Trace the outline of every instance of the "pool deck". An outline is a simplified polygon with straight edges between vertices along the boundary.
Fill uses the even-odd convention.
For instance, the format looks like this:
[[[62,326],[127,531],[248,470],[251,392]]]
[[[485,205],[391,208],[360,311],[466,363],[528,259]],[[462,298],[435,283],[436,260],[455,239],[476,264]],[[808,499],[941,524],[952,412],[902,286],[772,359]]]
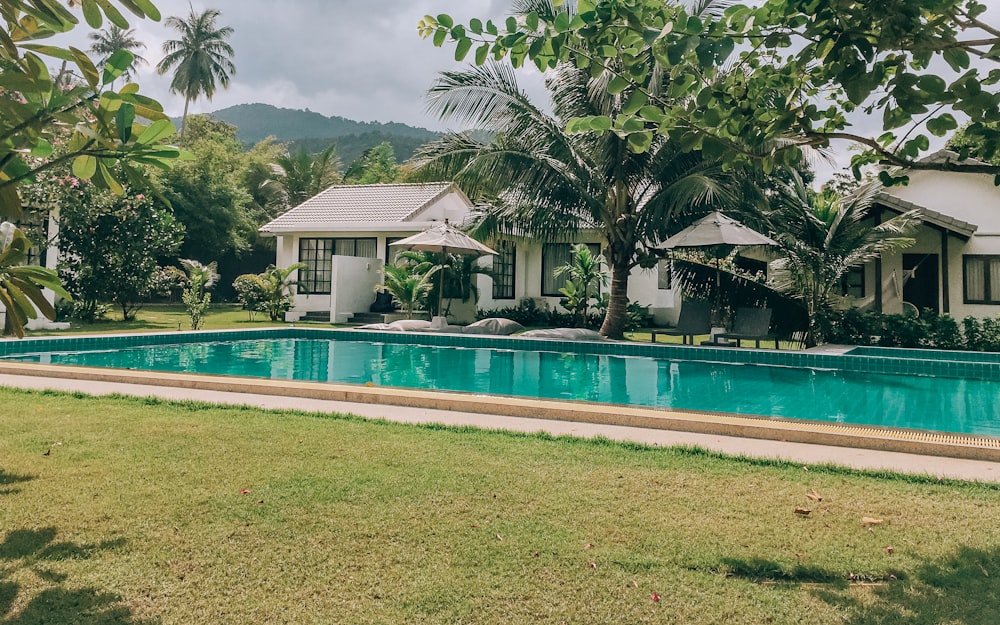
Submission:
[[[929,433],[751,418],[732,415],[680,412],[563,402],[491,397],[451,393],[343,385],[129,371],[118,371],[0,362],[0,386],[80,392],[95,395],[119,394],[325,413],[343,413],[407,423],[435,423],[584,437],[597,437],[662,446],[696,446],[727,454],[787,460],[808,465],[833,464],[868,470],[891,471],[977,481],[1000,482],[1000,443],[990,440],[978,441]]]

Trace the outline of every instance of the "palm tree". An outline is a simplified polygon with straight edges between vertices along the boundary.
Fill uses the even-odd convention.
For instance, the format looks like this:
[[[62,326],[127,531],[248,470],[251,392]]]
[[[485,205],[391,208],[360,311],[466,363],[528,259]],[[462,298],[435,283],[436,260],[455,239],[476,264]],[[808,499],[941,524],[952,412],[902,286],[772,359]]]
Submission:
[[[586,321],[591,299],[599,295],[600,287],[607,285],[607,272],[600,267],[606,262],[603,256],[599,254],[595,255],[586,244],[578,244],[572,247],[569,263],[555,269],[555,275],[560,276],[567,275],[566,286],[558,290],[565,296],[563,306],[573,314],[577,326],[582,326]]]
[[[156,70],[161,76],[174,68],[174,75],[170,87],[171,92],[183,95],[185,99],[181,128],[182,136],[190,103],[203,95],[210,101],[215,93],[217,82],[223,89],[228,88],[231,76],[237,71],[232,61],[234,50],[227,40],[234,32],[231,27],[217,27],[216,20],[222,13],[216,9],[209,9],[197,15],[192,8],[187,20],[174,16],[167,19],[164,24],[177,30],[181,35],[180,39],[165,41],[162,49],[166,56],[157,65]]]
[[[341,163],[335,152],[335,145],[331,145],[324,151],[314,156],[310,154],[303,148],[278,158],[276,164],[279,169],[276,176],[277,181],[283,188],[288,206],[295,206],[316,195],[331,185],[340,181],[340,169]]]
[[[389,292],[404,311],[408,319],[412,319],[412,315],[415,309],[427,302],[427,296],[432,287],[432,276],[439,267],[432,268],[428,271],[421,271],[410,265],[385,265],[384,270],[384,283],[376,289]]]
[[[552,100],[551,115],[531,102],[518,87],[512,69],[496,64],[443,74],[429,93],[430,106],[440,117],[465,123],[478,133],[450,133],[420,150],[414,160],[419,176],[457,181],[467,192],[491,205],[481,214],[476,227],[478,237],[529,236],[545,241],[565,240],[582,227],[597,227],[604,239],[604,253],[611,271],[610,299],[601,334],[621,339],[627,322],[627,288],[631,269],[652,259],[645,244],[665,237],[672,218],[682,211],[696,210],[726,196],[727,176],[720,167],[697,152],[683,150],[667,136],[654,136],[649,150],[638,155],[629,149],[627,140],[613,133],[567,133],[565,129],[569,119],[607,115],[614,116],[624,108],[633,89],[611,96],[606,88],[613,74],[607,70],[595,76],[570,64],[561,64],[547,74],[546,85]],[[553,0],[522,0],[515,5],[516,13],[554,14]],[[656,68],[642,87],[656,96],[664,97],[669,84],[668,73]],[[484,142],[479,136],[493,137]]]
[[[771,200],[771,211],[766,217],[783,258],[771,264],[776,275],[771,279],[777,290],[793,294],[805,304],[809,319],[810,341],[822,342],[816,317],[830,308],[844,277],[851,268],[862,266],[887,252],[907,247],[915,242],[909,235],[919,221],[917,212],[911,211],[876,225],[870,221],[870,208],[882,185],[876,182],[863,185],[848,195],[817,194],[809,190],[797,175],[793,175],[791,182],[778,184],[777,193]]]
[[[93,42],[90,47],[90,51],[97,56],[98,65],[104,66],[113,55],[119,51],[123,50],[133,54],[133,60],[121,75],[127,81],[131,81],[139,65],[148,65],[147,60],[135,51],[146,49],[146,45],[135,37],[135,29],[126,30],[113,25],[106,29],[88,34]]]

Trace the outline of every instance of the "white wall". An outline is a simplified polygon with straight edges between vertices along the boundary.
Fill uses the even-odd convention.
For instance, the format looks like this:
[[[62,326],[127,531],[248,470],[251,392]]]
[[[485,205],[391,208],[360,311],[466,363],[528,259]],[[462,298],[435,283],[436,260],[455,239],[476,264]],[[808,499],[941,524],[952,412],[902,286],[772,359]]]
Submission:
[[[1000,255],[1000,189],[994,185],[992,176],[981,174],[923,171],[909,173],[910,181],[908,185],[888,189],[891,195],[977,226],[977,230],[967,242],[953,235],[948,238],[948,278],[949,314],[955,318],[997,316],[1000,312],[1000,305],[964,304],[963,255]],[[917,244],[903,253],[930,253],[941,254],[941,236],[939,231],[922,225],[917,236]],[[894,286],[890,282],[893,268],[900,272],[900,260],[897,255],[890,266],[882,265],[886,298],[883,308],[885,312],[898,312]],[[939,280],[943,279],[943,267],[939,267]]]
[[[382,274],[383,262],[378,259],[338,256],[332,258],[332,292],[330,304],[330,322],[339,323],[347,322],[353,313],[367,312],[375,297],[375,287],[382,282]]]

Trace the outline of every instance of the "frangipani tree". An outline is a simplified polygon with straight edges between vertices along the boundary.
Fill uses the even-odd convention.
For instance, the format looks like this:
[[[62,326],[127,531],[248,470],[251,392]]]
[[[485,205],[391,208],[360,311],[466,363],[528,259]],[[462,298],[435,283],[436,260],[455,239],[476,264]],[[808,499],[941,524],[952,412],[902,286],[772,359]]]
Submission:
[[[21,186],[32,183],[39,174],[70,164],[74,175],[119,194],[124,192],[122,181],[137,183],[143,178],[146,166],[165,168],[182,153],[174,147],[160,143],[176,131],[157,101],[140,94],[138,85],[128,84],[115,91],[111,84],[131,66],[134,56],[125,49],[114,53],[100,72],[84,52],[76,48],[55,46],[44,42],[48,37],[74,29],[79,20],[67,7],[80,6],[88,26],[100,29],[105,18],[120,29],[129,26],[118,5],[140,18],[160,19],[159,13],[150,0],[0,0],[0,89],[0,217],[17,220],[22,210]],[[27,299],[14,297],[6,306],[10,319],[29,319],[36,313]],[[48,63],[54,60],[65,63],[81,78],[79,83],[66,84],[50,74]],[[45,316],[55,317],[49,306],[38,308]],[[37,271],[21,272],[30,282]],[[38,277],[49,287],[47,278]]]
[[[795,146],[827,146],[832,139],[847,139],[866,148],[851,159],[857,176],[862,165],[882,161],[914,168],[1000,173],[1000,166],[957,160],[929,162],[919,160],[933,136],[943,136],[958,127],[957,113],[970,118],[969,133],[983,138],[986,158],[1000,149],[1000,92],[997,88],[1000,30],[984,19],[986,5],[976,0],[894,0],[890,2],[818,2],[814,0],[766,0],[760,3],[728,3],[725,11],[706,15],[700,2],[686,3],[657,0],[555,0],[556,12],[530,10],[501,24],[476,19],[458,25],[450,15],[426,16],[417,29],[438,47],[452,41],[459,61],[471,54],[478,65],[508,57],[515,67],[530,62],[545,71],[567,62],[594,76],[611,73],[603,88],[610,94],[628,96],[624,108],[607,114],[583,115],[565,122],[569,132],[613,133],[625,139],[635,152],[649,151],[656,137],[667,136],[686,150],[698,150],[733,167],[757,160],[767,171],[797,158]],[[881,131],[869,135],[852,122],[855,112],[881,117]],[[668,74],[672,88],[660,94],[645,87],[657,67]],[[770,149],[779,138],[786,142],[786,149]],[[883,170],[883,183],[899,180]]]
[[[69,294],[64,291],[55,272],[47,268],[24,265],[31,244],[26,235],[10,222],[3,222],[0,226],[0,303],[6,312],[3,334],[11,333],[20,338],[24,336],[24,329],[29,319],[37,319],[38,312],[50,319],[55,319],[55,311],[41,289],[48,288],[59,296],[70,300]]]

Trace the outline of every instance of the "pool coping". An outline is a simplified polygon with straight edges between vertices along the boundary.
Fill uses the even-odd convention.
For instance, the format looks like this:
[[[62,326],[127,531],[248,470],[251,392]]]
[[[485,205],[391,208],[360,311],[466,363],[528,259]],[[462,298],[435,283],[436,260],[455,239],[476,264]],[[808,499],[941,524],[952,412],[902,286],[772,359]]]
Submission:
[[[428,409],[666,430],[873,450],[996,462],[1000,462],[1000,438],[880,427],[671,409],[662,409],[568,401],[504,397],[455,392],[406,389],[399,388],[197,374],[113,369],[0,361],[0,374],[170,387],[197,390],[307,398],[311,399]]]

